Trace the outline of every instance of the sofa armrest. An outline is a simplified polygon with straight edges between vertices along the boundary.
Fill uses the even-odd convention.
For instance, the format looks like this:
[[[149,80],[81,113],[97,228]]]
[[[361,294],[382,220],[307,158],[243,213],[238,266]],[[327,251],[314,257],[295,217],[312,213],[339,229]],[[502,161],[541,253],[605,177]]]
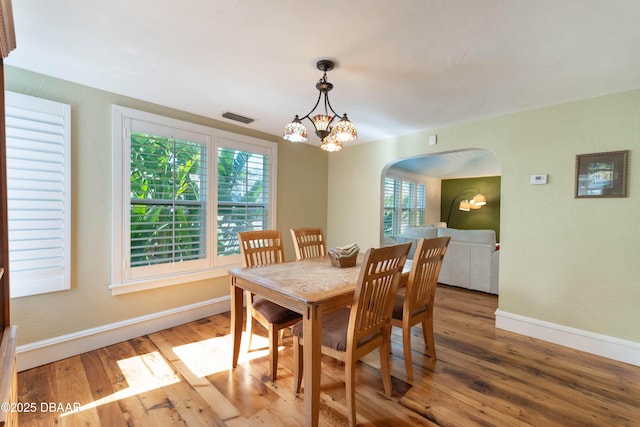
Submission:
[[[400,235],[396,235],[395,238],[396,244],[397,244],[411,243],[411,245],[407,259],[413,259],[418,242],[421,238],[413,237],[408,237]]]
[[[491,262],[491,271],[490,288],[489,292],[492,294],[498,295],[499,291],[499,258],[500,252],[498,249],[492,253]]]

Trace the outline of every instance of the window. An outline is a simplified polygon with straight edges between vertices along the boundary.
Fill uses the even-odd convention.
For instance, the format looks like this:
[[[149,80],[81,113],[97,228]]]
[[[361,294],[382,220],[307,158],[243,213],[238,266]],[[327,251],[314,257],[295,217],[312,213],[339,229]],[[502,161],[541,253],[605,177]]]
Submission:
[[[426,197],[425,188],[423,184],[418,183],[404,179],[399,179],[387,177],[384,183],[384,237],[390,237],[402,233],[406,227],[423,225],[425,220]]]
[[[5,91],[6,107],[5,112],[7,152],[7,193],[9,240],[9,265],[11,297],[19,297],[69,289],[70,285],[70,231],[71,219],[70,174],[70,105]]]
[[[236,232],[240,231],[272,228],[275,223],[275,203],[274,199],[276,144],[118,106],[113,106],[114,161],[114,219],[113,231],[114,249],[112,271],[112,295],[225,275],[226,267],[238,265],[241,261]]]

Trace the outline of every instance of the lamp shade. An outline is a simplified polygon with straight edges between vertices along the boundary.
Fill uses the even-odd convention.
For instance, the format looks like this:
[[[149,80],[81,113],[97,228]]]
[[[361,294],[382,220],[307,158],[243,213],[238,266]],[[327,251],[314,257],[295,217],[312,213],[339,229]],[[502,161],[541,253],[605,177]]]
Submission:
[[[283,134],[283,139],[287,140],[291,142],[304,142],[308,141],[308,137],[307,130],[300,120],[298,116],[296,115],[293,121],[286,125]]]
[[[471,207],[470,206],[470,201],[468,200],[463,200],[460,202],[459,209],[459,210],[466,211],[470,211]]]
[[[487,205],[486,204],[486,196],[480,193],[477,193],[473,198],[473,203],[479,206]]]
[[[343,142],[342,143],[354,141],[357,137],[357,131],[355,127],[352,123],[347,117],[346,112],[338,122],[332,129],[331,133],[337,141]]]
[[[328,131],[329,129],[330,124],[333,118],[332,116],[321,114],[315,115],[312,121],[313,122],[316,129],[316,131]]]
[[[337,140],[332,136],[330,136],[322,140],[320,148],[325,151],[330,152],[336,152],[342,150],[343,147],[341,142]]]

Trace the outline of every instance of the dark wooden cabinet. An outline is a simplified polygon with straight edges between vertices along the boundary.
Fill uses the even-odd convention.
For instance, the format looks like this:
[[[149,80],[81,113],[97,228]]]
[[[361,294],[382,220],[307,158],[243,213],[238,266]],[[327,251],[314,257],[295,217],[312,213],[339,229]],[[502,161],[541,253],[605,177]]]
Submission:
[[[17,403],[16,339],[16,327],[11,324],[9,293],[10,292],[8,271],[9,267],[7,194],[6,153],[5,104],[4,93],[4,59],[16,47],[11,0],[0,0],[0,96],[1,100],[0,105],[0,247],[0,330],[2,334],[0,341],[0,402],[5,409],[6,404]],[[0,410],[0,426],[17,426],[17,412]]]

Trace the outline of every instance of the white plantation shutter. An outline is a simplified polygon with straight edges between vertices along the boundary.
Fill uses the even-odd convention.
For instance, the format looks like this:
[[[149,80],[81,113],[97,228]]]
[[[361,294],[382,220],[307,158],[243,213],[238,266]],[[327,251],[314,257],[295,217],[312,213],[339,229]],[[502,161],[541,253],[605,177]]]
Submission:
[[[207,259],[207,218],[208,142],[205,136],[195,134],[181,136],[190,140],[166,137],[170,132],[157,126],[154,133],[146,133],[132,131],[130,144],[132,161],[130,167],[131,181],[144,181],[145,191],[138,194],[132,182],[130,194],[130,262],[131,268],[172,264],[167,269],[175,270],[184,266],[187,261]],[[132,120],[132,130],[145,128],[142,123]],[[182,194],[185,185],[191,190]],[[140,165],[133,171],[133,164]]]
[[[395,210],[397,205],[395,187],[395,179],[389,178],[385,178],[384,185],[384,193],[383,198],[384,202],[384,236],[391,237],[398,233],[395,224],[396,213]]]
[[[11,280],[11,298],[69,289],[70,287],[70,105],[10,92],[6,92],[6,131],[9,244],[9,269]]]
[[[401,211],[400,220],[400,226],[399,233],[401,233],[405,230],[407,226],[413,226],[413,212],[414,200],[413,196],[414,192],[414,184],[410,182],[404,181],[400,181],[400,190],[401,196],[400,207]]]
[[[416,212],[415,225],[421,225],[425,223],[426,198],[426,187],[422,184],[417,184],[416,203]]]
[[[407,179],[397,178],[385,178],[383,193],[384,201],[384,235],[388,237],[392,237],[403,232],[408,226],[418,226],[423,225],[425,220],[426,198],[426,190],[424,185]]]
[[[272,174],[271,153],[256,147],[240,147],[223,140],[218,148],[218,158],[217,195],[218,199],[217,216],[217,227],[218,233],[217,240],[218,256],[223,257],[231,256],[240,254],[240,248],[237,236],[237,232],[271,229],[271,180]]]

